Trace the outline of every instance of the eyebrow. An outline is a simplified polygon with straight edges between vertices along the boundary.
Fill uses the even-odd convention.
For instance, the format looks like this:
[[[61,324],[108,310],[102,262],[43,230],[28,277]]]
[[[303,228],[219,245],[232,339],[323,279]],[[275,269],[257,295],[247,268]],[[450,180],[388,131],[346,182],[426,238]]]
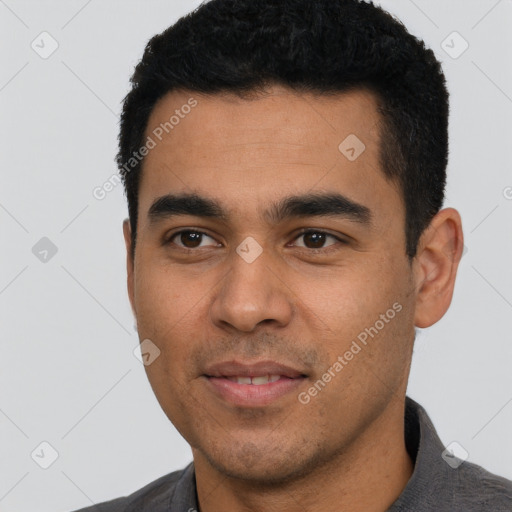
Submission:
[[[264,219],[271,224],[277,224],[289,219],[309,217],[338,217],[343,218],[366,225],[370,225],[372,220],[371,210],[367,207],[354,201],[339,193],[313,193],[286,197],[273,204],[263,212]],[[230,219],[230,215],[218,201],[193,193],[183,193],[181,194],[167,194],[156,199],[149,209],[148,214],[150,225],[154,225],[163,220],[182,215],[186,215],[205,218],[213,218],[227,223]]]

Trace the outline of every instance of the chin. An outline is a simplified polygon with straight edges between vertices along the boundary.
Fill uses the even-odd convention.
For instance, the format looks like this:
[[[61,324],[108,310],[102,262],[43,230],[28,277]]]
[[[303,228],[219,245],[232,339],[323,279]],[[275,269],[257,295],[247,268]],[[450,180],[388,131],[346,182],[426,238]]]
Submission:
[[[305,458],[305,454],[301,453],[299,449],[290,447],[286,450],[281,447],[260,447],[251,443],[247,443],[237,446],[233,443],[222,453],[207,453],[203,451],[203,455],[218,472],[231,478],[265,486],[273,486],[282,485],[307,475],[316,467],[317,457]]]

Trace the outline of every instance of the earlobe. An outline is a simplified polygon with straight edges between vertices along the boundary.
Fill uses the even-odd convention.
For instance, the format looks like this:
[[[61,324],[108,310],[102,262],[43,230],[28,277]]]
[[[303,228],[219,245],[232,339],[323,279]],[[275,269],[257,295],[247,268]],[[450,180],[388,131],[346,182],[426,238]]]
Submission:
[[[447,208],[440,211],[432,220],[420,239],[415,265],[416,306],[415,313],[415,326],[421,328],[429,327],[441,319],[447,311],[452,299],[456,275],[463,249],[463,238],[462,225],[459,213],[454,208]]]

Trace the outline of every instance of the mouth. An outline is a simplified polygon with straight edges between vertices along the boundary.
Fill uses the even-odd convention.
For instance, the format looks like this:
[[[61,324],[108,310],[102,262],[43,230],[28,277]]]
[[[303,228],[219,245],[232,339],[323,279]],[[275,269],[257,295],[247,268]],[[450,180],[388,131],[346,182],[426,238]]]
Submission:
[[[238,407],[260,407],[268,405],[296,391],[308,376],[294,368],[271,361],[262,361],[251,364],[246,364],[235,361],[228,361],[208,367],[203,376],[206,380],[209,391],[225,402]]]
[[[251,385],[264,385],[270,383],[276,382],[282,378],[287,378],[283,376],[275,374],[277,375],[272,375],[248,376],[223,376],[232,382],[237,382],[238,384]]]

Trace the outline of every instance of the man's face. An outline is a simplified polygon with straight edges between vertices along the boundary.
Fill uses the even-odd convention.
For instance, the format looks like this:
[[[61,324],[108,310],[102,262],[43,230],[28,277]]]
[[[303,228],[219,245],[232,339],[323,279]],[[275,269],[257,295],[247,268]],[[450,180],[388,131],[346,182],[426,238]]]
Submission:
[[[168,417],[192,447],[195,456],[223,473],[252,480],[281,481],[301,474],[347,450],[393,404],[399,404],[405,392],[414,335],[414,280],[405,252],[405,211],[399,188],[384,177],[379,160],[379,120],[373,95],[359,91],[328,97],[298,95],[285,88],[273,87],[267,96],[249,100],[227,95],[202,95],[180,91],[168,94],[155,106],[146,129],[157,145],[146,155],[139,192],[139,212],[135,264],[129,263],[129,290],[141,340],[150,339],[162,353],[146,369],[153,391]],[[200,201],[153,203],[165,195],[194,195],[218,204],[207,217]],[[167,135],[154,136],[155,128],[168,121],[178,108],[181,114]],[[292,196],[299,198],[287,208],[276,208]],[[304,204],[300,196],[318,196],[318,201]],[[196,107],[181,109],[192,97],[197,103]],[[343,195],[328,202],[325,195]],[[129,239],[127,222],[124,235]]]

